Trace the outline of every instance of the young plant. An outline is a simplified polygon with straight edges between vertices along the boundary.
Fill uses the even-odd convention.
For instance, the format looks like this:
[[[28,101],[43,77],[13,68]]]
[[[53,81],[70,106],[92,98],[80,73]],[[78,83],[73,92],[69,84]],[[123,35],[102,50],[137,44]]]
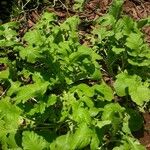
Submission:
[[[135,50],[129,40],[131,35],[126,36],[126,28],[122,26],[123,37],[113,29],[115,25],[112,21],[118,22],[120,14],[116,13],[109,14],[107,19],[106,16],[101,19],[103,26],[100,30],[105,34],[98,34],[98,38],[94,42],[93,48],[90,48],[85,45],[81,45],[79,41],[78,28],[80,21],[77,16],[70,17],[62,23],[57,23],[57,18],[54,14],[45,12],[35,26],[31,29],[21,38],[17,34],[18,27],[17,23],[11,22],[0,26],[0,67],[0,81],[2,89],[0,99],[0,148],[5,150],[12,149],[48,150],[63,149],[67,150],[84,149],[89,149],[93,150],[98,149],[129,149],[142,150],[145,148],[133,137],[132,132],[137,131],[142,128],[143,123],[143,119],[138,111],[128,107],[126,105],[122,106],[115,100],[116,94],[121,97],[129,95],[136,104],[143,107],[144,103],[149,101],[149,85],[148,80],[143,81],[143,78],[136,75],[131,75],[129,66],[136,66],[129,60],[134,58],[128,58]],[[108,58],[118,58],[124,53],[125,64],[124,68],[121,68],[122,73],[118,74],[113,88],[106,84],[103,80],[100,70],[102,66],[98,63],[103,59],[106,60],[108,66],[110,66]],[[115,7],[120,11],[121,1],[116,1]],[[142,57],[140,64],[143,67],[143,55],[138,54]],[[138,28],[135,28],[136,34],[141,34]],[[96,53],[99,47],[102,56]],[[118,69],[116,72],[112,69],[112,73],[116,76]],[[139,91],[142,91],[143,95],[139,95]],[[124,38],[126,44],[122,43]],[[146,62],[144,67],[148,67]],[[134,124],[138,121],[138,126]],[[114,66],[113,62],[110,68]],[[111,28],[113,30],[106,31]],[[121,45],[118,44],[121,40]],[[112,19],[110,23],[109,19]],[[105,53],[106,57],[103,57]]]

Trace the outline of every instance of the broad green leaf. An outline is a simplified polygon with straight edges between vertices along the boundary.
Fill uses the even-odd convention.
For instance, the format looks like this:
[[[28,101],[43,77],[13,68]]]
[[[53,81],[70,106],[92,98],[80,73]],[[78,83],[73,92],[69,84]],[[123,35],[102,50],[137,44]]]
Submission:
[[[135,75],[131,76],[127,74],[129,73],[123,72],[125,73],[121,73],[117,75],[117,79],[114,84],[114,89],[115,87],[116,92],[118,95],[119,96],[124,96],[130,93],[129,92],[129,91],[133,91],[137,89],[135,88],[140,85],[141,81],[140,77],[139,77]]]
[[[80,99],[84,102],[85,102],[86,105],[90,108],[94,107],[94,103],[92,99],[89,97],[84,96]]]
[[[27,32],[24,36],[23,38],[28,44],[32,46],[34,43],[34,46],[38,45],[42,45],[43,43],[43,39],[39,31],[37,30],[34,30]]]
[[[90,144],[91,138],[93,134],[91,133],[93,133],[91,129],[84,123],[80,124],[79,125],[79,129],[78,127],[74,134],[69,134],[69,133],[65,135],[63,135],[57,138],[50,146],[50,148],[54,150],[61,149],[70,150],[81,149],[85,147]]]
[[[113,2],[109,10],[109,13],[110,15],[111,13],[112,17],[113,15],[116,20],[120,18],[118,17],[120,17],[123,4],[124,1],[122,0],[113,0]]]
[[[110,37],[114,35],[114,32],[112,31],[107,30],[106,27],[104,27],[98,26],[97,28],[96,26],[92,32],[94,35],[98,35],[98,42],[100,42],[101,44],[102,40],[103,40],[108,37]],[[106,24],[104,23],[103,23],[104,25]],[[106,23],[107,25],[107,22]]]
[[[72,117],[73,120],[79,123],[81,122],[85,122],[86,124],[90,124],[91,122],[91,117],[87,108],[82,108],[81,106],[77,106],[79,107],[75,107],[73,110]]]
[[[15,22],[9,22],[0,26],[0,36],[1,34],[0,41],[0,46],[3,47],[12,46],[16,44],[18,44],[17,33],[17,32],[13,29],[18,28],[18,24]]]
[[[116,53],[117,54],[119,54],[123,52],[124,51],[126,50],[123,48],[118,48],[114,46],[113,45],[112,51]]]
[[[117,117],[115,114],[118,113],[119,114],[118,117],[118,119],[122,119],[123,115],[122,117],[122,113],[126,110],[117,103],[110,103],[112,104],[107,104],[104,108],[104,110],[102,116],[102,120],[107,122],[105,123],[108,124],[109,124],[109,121],[113,121],[111,122],[115,121],[115,119],[114,121],[115,117]]]
[[[93,88],[90,87],[86,84],[82,83],[77,86],[75,86],[69,91],[74,91],[72,92],[77,91],[79,94],[80,96],[81,94],[89,97],[93,97],[94,96],[94,92]],[[78,92],[79,91],[81,92]]]
[[[81,58],[87,57],[91,57],[92,50],[89,48],[85,46],[80,46],[78,49],[78,51],[73,53],[69,56],[70,62],[74,62],[80,59]]]
[[[100,100],[104,100],[111,101],[114,97],[113,96],[113,92],[111,88],[104,82],[103,82],[99,85],[97,84],[93,86],[93,88],[98,95],[98,96]]]
[[[24,131],[23,134],[22,141],[22,145],[24,150],[42,150],[46,149],[47,145],[47,143],[43,137],[41,136],[40,136],[32,131]]]
[[[78,10],[82,11],[83,9],[84,3],[87,1],[85,0],[75,0],[75,5],[74,3],[73,7],[74,10]]]
[[[9,149],[18,150],[22,150],[22,148],[20,148],[17,144],[18,141],[17,140],[16,135],[17,137],[16,133],[11,134],[13,133],[9,134],[9,135],[6,140],[6,141],[8,145]]]
[[[142,45],[143,43],[143,38],[142,40],[141,35],[135,33],[131,33],[127,39],[126,44],[126,46],[130,48],[131,49],[136,50],[137,54],[140,52],[139,49]]]
[[[126,136],[126,139],[128,140],[123,140],[121,141],[121,145],[114,148],[112,149],[115,150],[132,150],[130,149],[135,150],[146,150],[144,146],[142,145],[136,140],[128,136]]]
[[[131,130],[129,126],[129,121],[130,117],[128,113],[127,115],[125,112],[125,117],[123,119],[122,131],[127,134],[130,135],[131,135]],[[130,119],[130,121],[131,121],[131,120]]]
[[[142,19],[141,19],[137,22],[138,28],[141,28],[147,25],[150,25],[150,17]]]
[[[102,27],[113,26],[114,26],[114,25],[116,21],[113,15],[107,14],[101,17],[97,20],[97,24],[98,22]],[[102,32],[103,34],[103,32],[109,36],[108,33],[105,32],[105,29],[102,28],[101,34]],[[114,32],[111,31],[110,33],[112,34]]]
[[[5,28],[3,29],[10,29],[8,28],[17,29],[19,26],[18,22],[14,22],[13,21],[6,23],[1,26]]]
[[[25,85],[20,87],[13,92],[13,93],[17,95],[11,100],[13,100],[17,103],[23,102],[23,103],[30,99],[35,97],[38,96],[39,96],[45,93],[47,89],[47,86],[50,84],[47,82],[43,82],[45,83],[40,82],[42,83],[37,83]]]
[[[111,122],[110,120],[105,120],[107,121],[97,121],[96,127],[97,125],[100,129],[101,128],[112,123]]]
[[[119,96],[121,96],[130,95],[132,100],[133,101],[138,105],[142,106],[145,103],[143,102],[148,102],[150,99],[150,89],[142,83],[141,79],[140,77],[136,75],[132,75],[132,76],[127,74],[127,73],[124,72],[124,73],[119,74],[117,77],[117,79],[114,85],[116,91]]]
[[[9,75],[9,69],[4,70],[0,71],[0,79],[8,79]]]
[[[20,57],[24,60],[27,60],[27,62],[34,63],[41,57],[41,52],[39,47],[28,46],[26,47],[20,47],[16,48],[19,50]]]
[[[56,138],[57,139],[50,144],[50,149],[52,150],[56,150],[60,149],[61,150],[61,149],[70,150],[75,150],[71,147],[71,143],[73,139],[73,135],[72,135],[69,133],[65,134],[67,135],[62,135]]]
[[[90,108],[89,112],[91,117],[95,117],[100,111],[100,109],[95,107],[91,107],[93,108]]]
[[[134,132],[140,130],[143,126],[144,121],[143,118],[140,113],[135,110],[128,108],[127,107],[126,111],[129,115],[130,116],[129,121],[129,126],[132,132]]]
[[[10,82],[11,85],[7,92],[7,96],[11,96],[15,91],[17,91],[21,84],[22,83],[15,81],[17,82],[13,82],[11,79]]]
[[[34,105],[34,109],[33,107],[29,113],[27,114],[32,115],[33,115],[37,113],[40,114],[38,113],[43,114],[46,108],[46,103],[45,103],[41,101],[42,102],[38,102],[40,103]]]
[[[48,107],[55,104],[57,101],[57,96],[53,94],[49,96],[48,99],[46,106],[47,104],[47,108]]]
[[[78,17],[79,16],[74,16],[69,18],[65,21],[65,22],[60,25],[61,29],[63,29],[67,31],[71,30],[70,31],[72,32],[76,30],[77,30],[77,25],[78,25],[80,21]]]
[[[3,138],[7,138],[6,135],[11,134],[15,134],[17,131],[22,122],[20,122],[21,118],[20,116],[21,112],[21,109],[20,109],[15,105],[11,103],[9,98],[7,97],[3,99],[1,99],[0,104],[0,121],[1,119],[0,124],[0,141],[2,140],[3,142]]]
[[[56,20],[56,15],[54,13],[44,12],[44,14],[42,16],[41,20],[51,22]]]
[[[135,139],[131,137],[126,137],[126,139],[130,148],[130,149],[135,150],[146,150],[146,148],[142,145]]]
[[[95,70],[93,74],[91,76],[92,81],[93,80],[97,80],[101,79],[102,75],[100,71],[100,67],[98,63],[96,61],[95,66]]]
[[[102,121],[106,121],[106,126],[107,124],[109,125],[110,121],[113,128],[113,134],[116,134],[117,131],[120,130],[122,122],[123,116],[124,111],[126,110],[117,103],[110,103],[112,104],[107,104],[104,108],[104,110],[102,114]]]
[[[3,79],[8,79],[10,74],[9,66],[9,62],[8,58],[4,57],[5,58],[0,58],[0,63],[3,64],[4,64],[4,71],[3,69],[1,70],[0,71],[0,80]],[[3,68],[3,67],[2,66],[2,68]]]
[[[98,148],[100,144],[100,140],[97,134],[96,133],[96,132],[97,131],[93,132],[91,140],[90,147],[91,150],[94,150],[98,149]]]
[[[92,134],[93,131],[85,124],[87,123],[83,123],[79,125],[79,128],[78,128],[73,136],[73,139],[71,141],[71,147],[73,150],[77,149],[81,149],[89,145],[91,140]]]
[[[134,102],[138,105],[142,106],[144,103],[145,102],[149,102],[150,100],[150,89],[149,88],[144,86],[145,85],[142,85],[138,86],[135,90],[130,92],[131,97]]]
[[[35,24],[35,28],[43,31],[44,32],[46,30],[48,30],[44,33],[47,34],[50,32],[46,32],[49,31],[53,26],[54,28],[55,24],[54,22],[55,22],[57,18],[55,14],[54,13],[44,12],[43,15],[42,15],[40,20]]]
[[[123,18],[120,18],[115,25],[114,29],[115,31],[115,37],[118,41],[119,40],[124,37],[126,36],[130,36],[130,35],[133,31],[139,34],[140,34],[139,30],[137,29],[136,24],[133,20],[133,19],[128,16],[123,16]]]

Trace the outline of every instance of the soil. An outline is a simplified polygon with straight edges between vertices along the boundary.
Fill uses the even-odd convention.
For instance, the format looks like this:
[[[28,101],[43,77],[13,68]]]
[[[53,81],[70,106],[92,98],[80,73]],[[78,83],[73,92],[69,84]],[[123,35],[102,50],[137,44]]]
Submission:
[[[89,0],[89,2],[85,4],[85,7],[83,12],[76,12],[72,10],[71,6],[72,2],[70,3],[70,7],[66,9],[63,5],[59,3],[58,6],[56,3],[55,7],[43,6],[37,9],[35,9],[31,11],[26,12],[26,15],[20,16],[16,18],[11,19],[14,20],[19,20],[22,22],[22,26],[20,30],[20,35],[23,36],[26,31],[30,28],[32,28],[37,21],[40,17],[40,15],[44,9],[48,10],[49,12],[53,12],[58,16],[60,21],[64,20],[66,17],[71,16],[75,14],[78,14],[81,19],[86,19],[90,21],[90,20],[94,20],[99,17],[105,14],[111,4],[112,0]],[[126,14],[130,16],[134,19],[137,20],[148,17],[150,16],[150,0],[124,0],[123,10]],[[143,130],[140,131],[135,133],[134,135],[141,143],[142,144],[146,146],[147,150],[150,150],[150,112],[149,114],[148,112],[143,114],[144,121],[145,121]],[[145,34],[145,39],[150,45],[150,26],[146,26],[148,27],[143,28],[143,30]],[[81,34],[86,34],[84,33],[88,32],[88,25],[86,29],[87,30],[81,31]],[[2,92],[3,91],[0,85],[0,92]],[[2,66],[0,66],[0,69],[4,67]]]
[[[142,144],[148,149],[146,150],[150,150],[150,113],[146,112],[148,113],[144,113],[143,115],[145,124],[144,122],[144,125],[143,129],[142,129],[139,131],[135,133],[134,132],[134,136],[138,139],[139,139],[139,140],[141,143]]]
[[[139,137],[140,142],[144,145],[145,145],[148,150],[150,150],[150,113],[146,113],[143,115],[145,120],[144,131],[143,135]]]

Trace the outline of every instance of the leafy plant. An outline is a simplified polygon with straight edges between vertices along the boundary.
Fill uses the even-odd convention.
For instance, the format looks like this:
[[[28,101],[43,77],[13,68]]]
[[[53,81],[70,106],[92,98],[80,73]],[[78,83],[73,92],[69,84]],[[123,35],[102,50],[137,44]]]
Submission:
[[[75,0],[75,4],[73,6],[74,9],[77,10],[82,11],[85,3],[87,1],[85,0]]]
[[[143,40],[145,35],[141,32],[141,28],[145,25],[149,24],[149,19],[142,20],[138,22],[134,21],[130,17],[125,15],[121,15],[121,9],[123,1],[122,0],[120,1],[114,1],[109,11],[109,13],[98,19],[97,19],[95,28],[92,32],[93,36],[91,38],[91,42],[95,45],[95,49],[100,52],[103,56],[104,62],[106,65],[106,69],[112,77],[119,73],[117,72],[123,71],[127,69],[130,74],[137,74],[141,76],[146,79],[149,78],[149,73],[150,59],[149,54],[150,56],[150,50],[148,44]],[[143,21],[143,25],[142,24]]]
[[[143,108],[150,98],[149,82],[147,73],[141,74],[137,74],[134,70],[135,67],[144,69],[149,68],[148,51],[148,46],[144,43],[142,34],[136,22],[125,16],[121,17],[121,9],[123,1],[115,1],[110,10],[109,14],[103,17],[98,21],[98,25],[91,34],[91,41],[94,45],[91,48],[79,42],[78,27],[80,23],[80,19],[76,16],[71,17],[62,23],[57,23],[57,18],[54,14],[45,12],[35,26],[27,32],[22,38],[18,36],[18,24],[13,22],[8,23],[0,26],[0,67],[0,82],[2,87],[2,93],[0,103],[0,143],[1,149],[27,149],[31,150],[36,149],[49,149],[53,150],[58,149],[72,150],[79,149],[89,149],[93,150],[98,149],[130,149],[141,150],[146,149],[133,137],[132,132],[137,131],[143,127],[143,120],[136,106],[136,110],[129,107],[127,102],[124,104],[117,102],[116,98],[121,97],[127,100],[132,100],[139,108]],[[109,75],[113,75],[114,84],[110,85],[106,83],[100,71],[105,63],[99,64],[105,61]],[[132,35],[139,39],[140,42],[131,42]],[[138,127],[134,124],[138,120]],[[137,48],[143,49],[141,51]]]

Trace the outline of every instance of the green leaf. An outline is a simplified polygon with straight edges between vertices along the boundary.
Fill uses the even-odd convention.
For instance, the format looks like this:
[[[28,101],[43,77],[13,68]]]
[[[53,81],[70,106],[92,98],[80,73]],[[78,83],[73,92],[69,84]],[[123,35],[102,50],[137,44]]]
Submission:
[[[132,33],[131,33],[127,39],[126,44],[125,45],[131,49],[133,49],[137,51],[137,54],[139,52],[139,48],[141,47],[143,43],[143,39],[142,39],[140,34]]]
[[[91,141],[90,145],[90,149],[93,150],[99,149],[98,148],[100,144],[100,140],[97,134],[96,135],[96,131],[94,132],[93,132]]]
[[[38,47],[34,47],[29,45],[30,46],[24,47],[26,48],[22,47],[17,47],[16,50],[18,50],[21,58],[24,60],[26,60],[31,63],[35,63],[38,59],[39,58],[41,57],[41,52],[39,48]]]
[[[141,78],[139,76],[135,75],[127,75],[129,74],[125,72],[123,73],[122,73],[118,75],[117,74],[117,79],[114,85],[114,87],[118,95],[121,96],[130,95],[132,100],[133,101],[138,105],[142,106],[145,103],[143,102],[148,102],[150,99],[150,89],[142,83]]]
[[[73,150],[77,149],[81,149],[89,145],[91,140],[92,134],[92,130],[85,124],[87,123],[83,123],[79,125],[79,128],[78,128],[73,136],[73,138],[71,142],[71,147]]]
[[[17,32],[13,29],[18,28],[18,24],[15,22],[9,22],[0,26],[0,46],[3,47],[12,46],[16,44],[18,44],[17,33]]]
[[[137,87],[136,90],[130,92],[131,97],[134,102],[138,105],[142,106],[144,103],[145,102],[149,102],[150,100],[150,89],[149,88],[144,86],[145,85],[141,85]]]
[[[73,9],[76,10],[80,9],[78,10],[82,11],[83,9],[83,7],[86,1],[87,0],[75,0],[75,4],[73,5]]]
[[[37,30],[32,30],[28,32],[24,35],[23,39],[30,45],[33,45],[34,43],[34,46],[38,45],[42,45],[43,43],[43,39],[39,31]]]
[[[42,150],[46,149],[47,145],[47,143],[43,137],[41,136],[40,136],[32,131],[31,132],[29,131],[25,131],[23,132],[22,145],[24,150]]]
[[[56,150],[60,149],[61,150],[61,149],[70,150],[75,150],[71,147],[71,143],[73,139],[73,136],[71,134],[67,133],[66,135],[62,135],[56,138],[57,139],[50,144],[50,149],[52,150]]]
[[[115,25],[114,29],[115,31],[115,37],[118,41],[119,40],[124,37],[127,36],[129,36],[132,32],[133,34],[133,31],[138,33],[139,35],[140,33],[136,26],[136,22],[132,21],[134,20],[128,16],[123,16],[123,18],[120,18]]]
[[[119,54],[123,52],[124,50],[125,52],[125,48],[118,48],[115,46],[113,46],[112,51],[116,53],[117,54]]]
[[[98,36],[98,42],[101,43],[103,42],[101,41],[108,37],[110,37],[114,35],[114,32],[112,31],[107,30],[106,27],[104,27],[98,26],[97,28],[96,26],[92,32],[93,34]],[[106,25],[109,24],[109,20],[107,21],[102,22],[102,25]]]
[[[122,113],[126,110],[117,103],[109,103],[111,104],[107,104],[104,108],[104,110],[102,116],[102,120],[107,122],[105,123],[108,124],[109,124],[109,121],[113,121],[111,122],[115,121],[114,118],[116,117],[118,117],[114,114],[119,113],[119,117],[118,115],[119,119],[122,119],[123,115],[122,117]]]
[[[91,117],[89,113],[88,109],[84,108],[77,106],[79,107],[75,107],[73,110],[72,119],[79,123],[81,122],[85,122],[86,124],[90,124],[91,122]]]
[[[8,79],[10,74],[9,63],[10,63],[8,59],[9,58],[3,57],[5,58],[0,58],[0,63],[3,64],[4,64],[4,69],[0,70],[0,79]]]
[[[9,69],[4,70],[0,71],[0,79],[8,79],[9,75]]]
[[[74,35],[75,33],[73,31],[77,30],[77,25],[79,24],[80,20],[78,17],[79,16],[75,16],[68,18],[65,22],[60,25],[61,29],[68,31],[71,31]]]
[[[113,0],[113,2],[109,10],[109,13],[110,15],[111,13],[112,17],[113,15],[116,20],[119,19],[119,18],[121,14],[122,7],[124,2],[123,0]]]
[[[132,150],[130,149],[135,150],[146,150],[144,146],[142,145],[136,140],[135,139],[128,136],[126,136],[126,139],[121,141],[121,145],[114,148],[112,149],[115,150]]]
[[[135,139],[131,137],[126,136],[126,141],[127,141],[130,148],[130,149],[135,150],[146,150],[146,148],[142,145]]]
[[[111,101],[114,97],[113,96],[113,92],[111,88],[104,82],[103,82],[99,85],[97,84],[93,86],[93,88],[98,95],[100,100],[104,100]]]
[[[94,92],[93,88],[92,88],[87,85],[83,83],[82,83],[77,86],[72,87],[70,90],[70,91],[74,92],[76,91],[80,94],[78,95],[83,95],[84,93],[85,96],[92,97],[94,96]],[[79,93],[79,91],[80,91],[80,92]]]
[[[38,102],[40,103],[34,105],[34,109],[33,107],[30,112],[27,114],[32,115],[34,115],[36,113],[40,114],[38,113],[43,114],[46,108],[46,103],[45,103],[41,101],[42,102]]]
[[[16,139],[17,134],[15,133],[11,134],[13,133],[9,134],[9,135],[6,140],[6,141],[8,145],[9,149],[18,150],[22,150],[22,148],[19,148],[17,144],[18,141]]]
[[[54,23],[57,19],[56,15],[54,13],[44,12],[43,15],[42,15],[40,20],[36,23],[35,28],[35,29],[40,30],[46,33],[45,34],[45,35],[49,34],[50,29],[54,27],[55,25],[55,23]]]
[[[14,83],[11,79],[10,82],[11,85],[7,92],[7,96],[11,96],[17,89],[18,91],[19,86],[20,88],[21,83],[17,81],[15,82]]]
[[[73,53],[69,56],[70,62],[72,62],[72,63],[80,59],[81,58],[87,57],[91,57],[92,49],[89,48],[83,45],[84,46],[80,46],[78,49],[78,51]]]
[[[22,86],[17,89],[14,89],[13,94],[17,95],[12,99],[13,101],[14,99],[15,103],[20,103],[20,102],[24,103],[25,102],[31,98],[33,98],[37,96],[39,96],[45,93],[47,89],[47,87],[49,84],[49,82],[43,82],[45,83],[40,82],[38,83],[30,84]]]
[[[110,120],[105,120],[107,121],[97,121],[96,127],[97,125],[100,129],[101,128],[112,123],[111,122]]]
[[[128,135],[131,135],[131,130],[129,126],[129,120],[130,118],[129,114],[125,114],[125,117],[123,119],[122,131]]]
[[[99,24],[103,27],[112,26],[114,26],[116,21],[113,15],[107,14],[103,16],[98,19],[97,22]],[[100,35],[103,36],[102,33],[104,33],[105,37],[104,35],[105,38],[107,34],[108,37],[110,32],[111,34],[110,33],[111,37],[114,33],[112,31],[108,32],[108,30],[106,33],[106,29],[102,28],[102,30],[100,29],[101,30],[97,32],[98,34],[98,32],[102,34]]]
[[[17,132],[19,127],[22,123],[22,119],[23,120],[21,116],[20,117],[21,113],[21,109],[20,109],[15,105],[11,103],[9,98],[7,96],[6,98],[2,98],[0,101],[0,143],[3,145],[1,145],[3,149],[8,149],[8,147],[17,147],[17,145],[15,139],[14,140],[12,136],[14,136]]]
[[[102,121],[106,121],[105,124],[106,125],[108,125],[111,121],[111,124],[113,128],[113,134],[116,134],[117,131],[121,129],[122,120],[124,116],[123,115],[123,114],[125,110],[123,107],[122,107],[117,103],[109,103],[111,104],[107,104],[104,108],[104,110],[102,114]]]
[[[93,108],[94,107],[94,103],[92,99],[88,97],[84,96],[80,99],[84,102],[85,102],[85,103],[89,108]],[[91,115],[90,114],[90,116],[91,116]]]
[[[57,101],[57,96],[54,94],[53,94],[49,96],[47,103],[46,102],[47,107],[54,105]]]
[[[140,77],[139,77],[135,75],[131,76],[127,74],[129,73],[123,72],[125,73],[121,73],[117,75],[117,79],[114,84],[114,89],[115,87],[116,92],[118,95],[119,96],[124,96],[130,93],[129,92],[129,91],[133,91],[137,89],[135,88],[140,85],[141,81]]]
[[[44,14],[43,14],[41,19],[42,21],[46,21],[51,22],[56,20],[56,15],[54,13],[44,12]]]
[[[147,25],[150,25],[150,17],[142,19],[141,19],[137,22],[138,28],[141,28]]]
[[[91,138],[93,134],[91,133],[93,133],[91,129],[84,123],[80,124],[79,123],[79,128],[77,128],[74,134],[69,134],[69,133],[65,135],[63,135],[59,137],[52,143],[51,142],[50,148],[54,150],[61,149],[70,150],[81,149],[85,147],[90,144]]]
[[[127,107],[126,111],[129,115],[130,116],[129,121],[129,127],[133,133],[134,132],[140,130],[143,126],[144,121],[142,116],[140,115],[142,114],[138,114],[140,113],[135,110],[128,108]]]

